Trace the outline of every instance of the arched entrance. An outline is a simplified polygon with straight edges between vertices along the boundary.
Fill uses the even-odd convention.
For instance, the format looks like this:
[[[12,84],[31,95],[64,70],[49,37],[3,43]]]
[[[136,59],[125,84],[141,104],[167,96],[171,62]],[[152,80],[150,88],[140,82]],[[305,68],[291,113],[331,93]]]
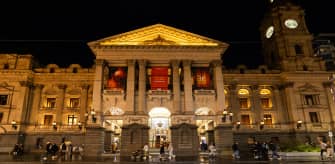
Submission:
[[[154,107],[149,113],[149,125],[150,129],[149,134],[149,139],[150,147],[155,148],[159,148],[160,146],[160,144],[165,144],[169,142],[171,137],[170,134],[169,126],[170,128],[170,117],[171,113],[170,112],[167,108],[163,107]]]
[[[209,145],[215,143],[214,140],[214,117],[213,119],[214,113],[210,108],[206,107],[200,107],[195,111],[196,119],[196,124],[198,128],[197,130],[200,142],[200,149],[203,151],[207,151]]]

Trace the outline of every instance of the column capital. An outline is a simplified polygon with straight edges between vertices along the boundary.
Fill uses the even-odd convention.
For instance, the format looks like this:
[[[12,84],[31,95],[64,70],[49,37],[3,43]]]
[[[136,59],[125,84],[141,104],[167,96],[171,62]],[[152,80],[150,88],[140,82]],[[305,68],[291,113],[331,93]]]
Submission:
[[[89,84],[82,84],[80,87],[85,90],[88,90],[90,86]]]
[[[170,62],[173,68],[174,67],[179,67],[180,63],[180,60],[171,60]]]
[[[222,66],[222,60],[214,60],[210,63],[215,67]]]
[[[29,81],[19,81],[20,85],[24,87],[33,87],[33,83]]]
[[[43,89],[45,85],[43,84],[34,84],[33,87],[37,89]]]
[[[59,84],[56,86],[60,89],[66,89],[67,87],[67,85],[65,84]]]
[[[139,67],[140,66],[146,66],[147,62],[147,60],[143,59],[142,59],[138,60]]]
[[[191,65],[192,61],[190,60],[183,60],[182,62],[184,67],[192,66]]]
[[[130,66],[134,66],[136,62],[136,60],[130,59],[128,60],[127,61],[127,65]]]
[[[105,64],[105,60],[103,59],[96,59],[95,62],[96,65],[104,65]]]

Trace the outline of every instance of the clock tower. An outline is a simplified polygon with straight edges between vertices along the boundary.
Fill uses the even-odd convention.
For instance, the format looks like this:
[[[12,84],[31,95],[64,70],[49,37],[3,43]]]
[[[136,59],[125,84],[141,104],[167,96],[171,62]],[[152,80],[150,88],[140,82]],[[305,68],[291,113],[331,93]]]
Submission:
[[[262,46],[265,62],[269,68],[274,69],[280,69],[283,71],[310,71],[325,70],[325,69],[320,58],[315,57],[313,52],[312,43],[313,36],[309,32],[306,25],[304,15],[304,10],[299,6],[294,4],[289,0],[269,0],[268,4],[268,8],[262,21],[260,26]]]

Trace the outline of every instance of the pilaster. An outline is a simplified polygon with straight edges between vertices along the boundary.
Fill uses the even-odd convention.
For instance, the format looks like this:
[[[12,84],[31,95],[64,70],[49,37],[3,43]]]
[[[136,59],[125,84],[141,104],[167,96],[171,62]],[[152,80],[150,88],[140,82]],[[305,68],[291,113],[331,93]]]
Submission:
[[[176,60],[174,60],[172,61],[171,62],[173,73],[173,109],[174,107],[173,112],[177,113],[181,113],[183,111],[181,111],[180,90],[180,80],[179,69],[180,61]]]
[[[29,117],[30,124],[33,124],[38,123],[38,109],[39,111],[41,106],[40,104],[41,102],[42,90],[44,86],[45,85],[40,84],[36,84],[34,85],[33,96],[33,100],[31,112]]]
[[[191,67],[191,61],[189,60],[185,60],[183,61],[184,79],[184,109],[183,113],[189,114],[193,114],[193,99],[192,94],[193,96],[192,89],[192,84]]]
[[[90,85],[86,84],[82,84],[84,85],[81,85],[81,89],[82,89],[80,100],[81,100],[80,103],[80,117],[79,121],[82,123],[84,123],[86,118],[85,117],[85,113],[88,113],[87,108],[88,110],[87,104],[88,96],[88,92]]]
[[[138,89],[139,87],[138,93],[139,91],[138,98],[138,102],[139,106],[138,107],[138,111],[135,110],[135,113],[140,114],[144,114],[142,113],[146,112],[146,67],[147,61],[145,60],[140,60],[138,61],[139,65],[139,79],[138,83],[139,85]]]
[[[101,114],[103,113],[102,110],[102,97],[103,83],[105,79],[104,80],[103,74],[105,65],[105,61],[102,59],[98,59],[96,60],[95,77],[93,87],[93,100],[92,104],[93,104],[91,111],[92,109],[95,113],[94,117],[95,115],[96,120],[95,122],[91,121],[87,122],[90,124],[92,124],[93,123],[101,126],[102,125]]]
[[[62,125],[62,112],[64,108],[64,103],[65,93],[67,86],[64,84],[59,84],[58,87],[59,89],[56,101],[56,121],[57,125]]]
[[[252,92],[252,105],[250,106],[254,107],[252,109],[254,112],[255,122],[259,122],[263,121],[264,116],[263,115],[263,110],[261,108],[260,103],[259,86],[257,85],[253,85],[251,86]]]
[[[127,107],[125,112],[128,113],[133,113],[135,110],[135,105],[134,107],[135,101],[135,60],[128,60],[127,63],[128,67],[127,76],[127,93],[126,97]]]

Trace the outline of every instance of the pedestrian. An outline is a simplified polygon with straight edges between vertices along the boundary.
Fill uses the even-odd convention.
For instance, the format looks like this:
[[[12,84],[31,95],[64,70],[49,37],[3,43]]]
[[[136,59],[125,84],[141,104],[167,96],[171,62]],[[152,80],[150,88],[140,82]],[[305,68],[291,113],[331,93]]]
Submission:
[[[149,155],[149,147],[146,143],[143,148],[143,152],[144,154],[143,158],[144,160],[148,159]]]
[[[238,144],[238,142],[234,142],[233,146],[232,144],[233,155],[233,159],[239,159],[240,157],[240,153],[239,155],[240,152]]]
[[[210,145],[209,148],[209,157],[211,158],[215,158],[216,154],[216,148],[214,143]]]
[[[279,146],[275,143],[271,141],[269,144],[269,148],[272,152],[272,154],[270,160],[274,159],[272,158],[277,158],[279,161],[281,159],[279,154],[278,153]]]
[[[173,147],[171,142],[168,147],[169,159],[173,159],[174,158],[173,151]]]
[[[164,148],[164,144],[161,144],[160,147],[160,160],[162,160],[164,156],[165,153]]]
[[[322,141],[322,139],[319,140],[320,148],[320,156],[321,160],[325,159],[322,157],[324,156],[323,153],[326,152],[327,146],[327,144],[326,143]]]

